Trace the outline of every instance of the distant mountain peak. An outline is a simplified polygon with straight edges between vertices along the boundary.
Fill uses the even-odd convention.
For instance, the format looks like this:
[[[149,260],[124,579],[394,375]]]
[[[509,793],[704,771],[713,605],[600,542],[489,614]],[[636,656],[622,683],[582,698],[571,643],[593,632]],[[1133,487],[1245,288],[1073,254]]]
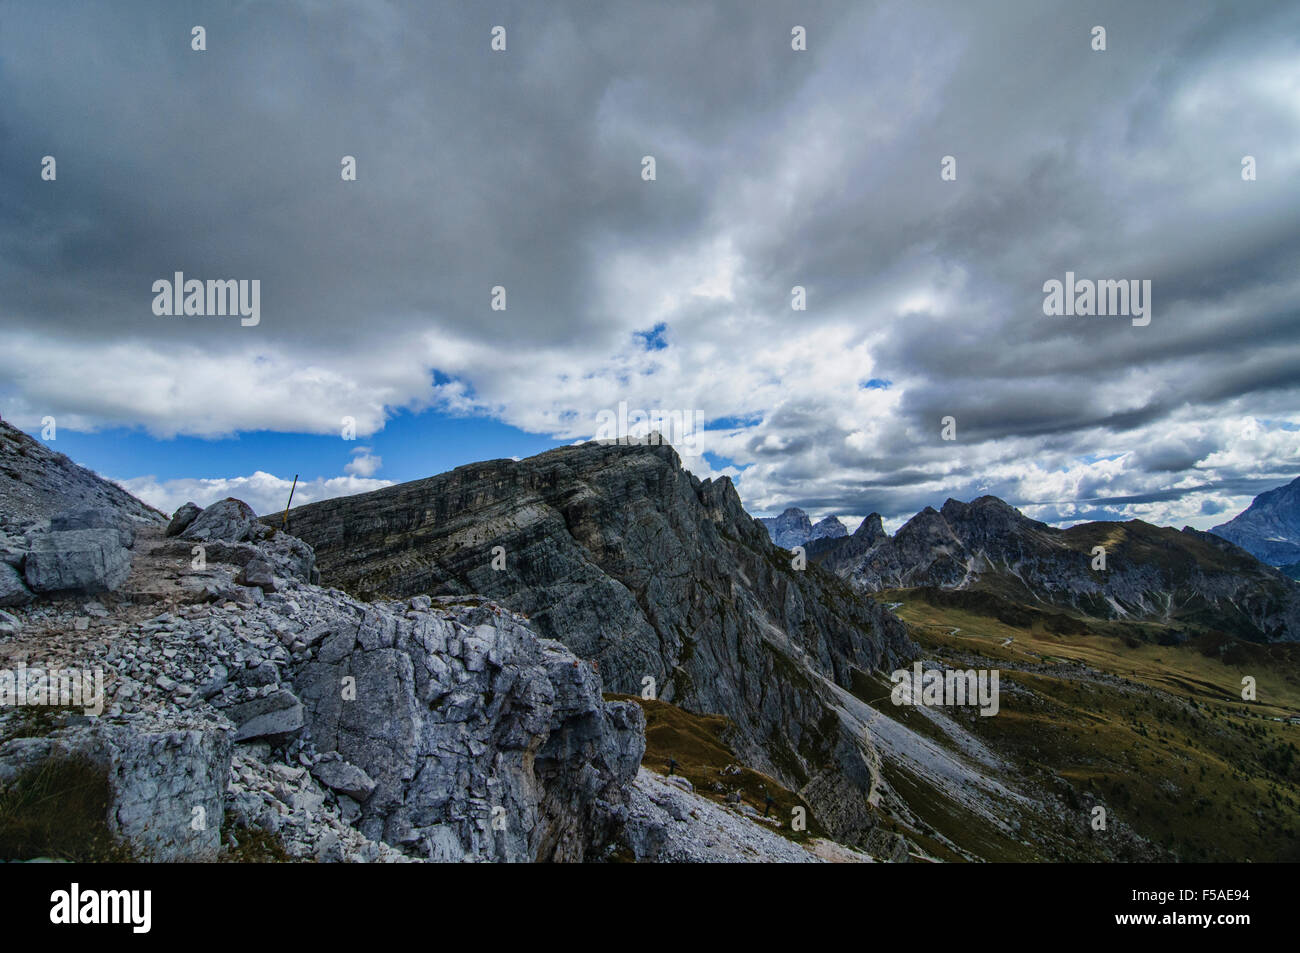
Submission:
[[[830,515],[813,524],[805,511],[798,507],[787,507],[780,516],[772,518],[759,518],[759,522],[766,528],[773,543],[789,550],[797,546],[805,546],[816,540],[841,538],[848,536],[848,530],[836,515]]]
[[[1289,483],[1259,494],[1247,509],[1226,523],[1211,528],[1210,532],[1244,549],[1262,561],[1278,567],[1300,560],[1300,476]]]
[[[864,518],[854,533],[853,537],[866,538],[869,542],[889,536],[884,529],[882,518],[879,513],[874,512]]]
[[[829,515],[813,525],[809,539],[838,538],[848,536],[848,530],[836,515]]]
[[[773,542],[777,545],[788,549],[805,544],[811,536],[813,529],[812,523],[805,511],[797,507],[788,507],[780,516],[773,518],[761,518],[760,521],[767,530]]]

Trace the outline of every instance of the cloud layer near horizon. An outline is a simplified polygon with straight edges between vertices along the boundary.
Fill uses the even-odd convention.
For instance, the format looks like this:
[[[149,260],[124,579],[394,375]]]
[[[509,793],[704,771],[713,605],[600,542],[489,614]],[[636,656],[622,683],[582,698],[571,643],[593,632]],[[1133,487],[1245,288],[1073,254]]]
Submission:
[[[682,453],[695,473],[733,475],[751,512],[880,513],[895,521],[941,499],[995,493],[1045,521],[1128,517],[1209,527],[1300,468],[1300,8],[1173,1],[1146,3],[831,3],[505,4],[490,12],[422,4],[124,4],[71,11],[13,2],[0,11],[0,301],[0,410],[24,427],[51,413],[66,427],[140,426],[159,436],[265,431],[332,433],[348,415],[367,439],[395,408],[483,415],[567,441],[593,436],[599,413],[618,406],[691,410],[722,422]],[[153,316],[151,282],[180,270],[192,277],[261,279],[262,322]],[[1045,317],[1042,284],[1069,271],[1082,277],[1151,279],[1154,311],[1148,328],[1121,318]],[[308,491],[328,494],[384,477],[378,456],[358,455],[343,475]],[[187,495],[186,482],[116,474],[155,504]],[[490,52],[489,30],[507,25],[508,52]],[[790,51],[790,27],[807,27],[808,51]],[[358,181],[340,181],[341,156],[357,157]],[[190,50],[192,24],[207,27],[208,51]],[[1092,25],[1107,26],[1108,51],[1090,49]],[[39,161],[55,155],[59,179],[41,182]],[[942,156],[957,157],[957,181],[940,181]],[[1242,156],[1256,157],[1259,181],[1241,181]],[[508,290],[507,311],[489,309],[493,285]],[[792,286],[807,288],[808,310],[790,310]],[[956,418],[957,441],[939,439],[942,417]],[[640,178],[645,154],[657,157],[657,181]]]

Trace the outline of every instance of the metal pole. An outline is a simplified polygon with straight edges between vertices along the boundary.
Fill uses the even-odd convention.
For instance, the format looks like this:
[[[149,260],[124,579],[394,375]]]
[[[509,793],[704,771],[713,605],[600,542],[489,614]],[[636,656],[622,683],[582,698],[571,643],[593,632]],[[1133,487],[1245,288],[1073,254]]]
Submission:
[[[293,494],[296,489],[296,482],[298,478],[298,474],[295,474],[288,502],[285,509],[282,521],[282,528],[287,528],[287,516],[291,503]]]

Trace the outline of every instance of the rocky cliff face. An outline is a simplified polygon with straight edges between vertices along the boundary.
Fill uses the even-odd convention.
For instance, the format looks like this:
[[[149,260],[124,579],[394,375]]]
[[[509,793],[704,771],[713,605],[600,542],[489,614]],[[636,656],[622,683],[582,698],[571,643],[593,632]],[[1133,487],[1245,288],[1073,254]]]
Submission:
[[[985,496],[968,504],[949,499],[940,512],[928,507],[889,537],[875,525],[810,553],[811,557],[865,591],[923,586],[989,590],[1022,604],[1067,608],[1100,618],[1131,618],[1166,622],[1206,631],[1219,631],[1258,641],[1300,641],[1300,586],[1235,546],[1211,534],[1157,527],[1136,520],[1123,523],[1095,522],[1060,530],[1030,519],[999,499]],[[1105,548],[1106,569],[1092,569],[1094,547]]]
[[[796,789],[828,770],[870,783],[863,739],[839,718],[837,686],[849,686],[856,672],[895,667],[914,650],[899,620],[819,568],[795,569],[791,555],[773,546],[764,528],[745,513],[730,480],[700,481],[682,469],[676,453],[668,446],[604,446],[589,444],[558,449],[524,461],[492,461],[364,495],[315,503],[290,511],[289,529],[313,545],[324,582],[368,598],[481,593],[526,616],[536,630],[596,664],[608,690],[638,694],[653,684],[658,697],[695,711],[723,713],[737,725],[736,749],[752,764]]]
[[[1300,477],[1288,484],[1260,494],[1245,511],[1226,523],[1213,527],[1210,532],[1246,550],[1260,560],[1274,566],[1283,566],[1300,561]]]
[[[321,753],[336,753],[373,782],[363,785],[358,827],[366,836],[444,861],[462,859],[579,861],[595,854],[612,836],[620,822],[625,788],[635,777],[644,748],[644,716],[635,704],[602,702],[598,675],[557,643],[538,639],[523,621],[491,603],[432,605],[427,596],[406,604],[372,606],[322,604],[300,636],[303,658],[287,672],[305,709],[304,733]]]

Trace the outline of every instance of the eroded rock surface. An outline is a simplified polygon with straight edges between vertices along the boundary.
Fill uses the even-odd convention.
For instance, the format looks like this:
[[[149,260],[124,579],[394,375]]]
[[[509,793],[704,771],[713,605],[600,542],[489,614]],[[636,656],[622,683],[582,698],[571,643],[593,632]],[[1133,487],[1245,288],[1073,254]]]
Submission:
[[[526,616],[534,629],[596,664],[607,690],[636,694],[653,683],[658,697],[693,711],[726,714],[737,727],[736,751],[750,764],[797,790],[830,764],[853,778],[866,777],[866,741],[843,724],[829,682],[848,688],[857,673],[893,668],[915,650],[901,621],[818,567],[795,568],[791,554],[772,545],[766,530],[745,512],[730,480],[700,481],[682,468],[676,453],[666,445],[605,446],[592,443],[559,449],[522,461],[499,460],[462,467],[447,474],[348,498],[323,501],[289,511],[289,529],[313,544],[324,580],[366,597],[483,594]]]
[[[223,809],[230,823],[274,833],[291,856],[320,860],[582,860],[601,853],[624,821],[626,794],[644,751],[644,720],[638,705],[604,702],[597,673],[557,642],[538,638],[523,619],[482,598],[367,604],[300,578],[311,549],[282,533],[235,543],[208,542],[209,559],[202,571],[193,567],[188,541],[168,540],[160,523],[139,532],[131,580],[104,602],[39,601],[13,609],[0,649],[0,669],[23,663],[39,683],[39,667],[99,671],[103,676],[102,718],[77,716],[50,733],[0,744],[0,781],[52,756],[92,755],[108,774],[114,798],[110,827],[145,860],[205,859],[218,851]],[[284,570],[272,592],[239,585],[243,569],[255,561]],[[208,821],[202,837],[185,833],[197,806]]]

